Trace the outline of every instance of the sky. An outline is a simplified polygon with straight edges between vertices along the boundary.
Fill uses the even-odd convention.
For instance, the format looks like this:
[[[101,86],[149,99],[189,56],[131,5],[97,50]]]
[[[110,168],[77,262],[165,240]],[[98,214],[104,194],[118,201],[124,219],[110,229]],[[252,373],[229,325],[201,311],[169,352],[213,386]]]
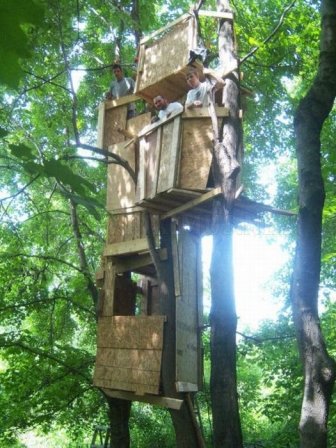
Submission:
[[[237,316],[238,316],[238,331],[242,331],[247,327],[255,331],[264,319],[275,319],[283,306],[283,301],[274,296],[271,286],[273,276],[277,271],[282,269],[287,262],[291,259],[291,253],[282,248],[285,242],[285,235],[276,234],[269,230],[252,229],[248,232],[235,231],[233,241],[233,252],[234,276]],[[205,237],[203,240],[203,261],[204,277],[209,269],[211,257],[212,243],[211,237]],[[210,300],[205,297],[204,302],[205,311],[209,311],[210,304]]]

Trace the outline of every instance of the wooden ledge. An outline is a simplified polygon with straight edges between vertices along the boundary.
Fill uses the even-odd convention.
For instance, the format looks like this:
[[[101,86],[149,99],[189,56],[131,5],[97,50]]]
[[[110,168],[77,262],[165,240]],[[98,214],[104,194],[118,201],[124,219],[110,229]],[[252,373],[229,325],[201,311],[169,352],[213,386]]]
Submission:
[[[131,103],[143,99],[138,96],[134,94],[130,95],[127,95],[122,97],[118,99],[108,100],[104,101],[105,106],[105,110],[113,109],[114,108]]]

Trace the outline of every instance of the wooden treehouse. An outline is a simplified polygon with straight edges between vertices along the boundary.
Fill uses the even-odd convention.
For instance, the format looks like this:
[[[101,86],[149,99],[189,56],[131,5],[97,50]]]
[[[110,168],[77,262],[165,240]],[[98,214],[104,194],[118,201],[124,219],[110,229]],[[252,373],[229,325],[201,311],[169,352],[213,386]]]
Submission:
[[[97,275],[97,283],[100,289],[99,314],[97,337],[97,354],[94,375],[94,384],[110,396],[130,400],[137,400],[179,409],[183,401],[183,393],[199,391],[202,383],[202,351],[200,334],[202,326],[202,274],[200,252],[200,236],[211,231],[211,200],[221,192],[211,187],[212,141],[213,131],[208,109],[200,108],[184,111],[151,125],[151,112],[140,113],[133,118],[127,119],[127,105],[131,102],[151,104],[154,97],[159,94],[183,104],[188,89],[185,78],[191,50],[197,46],[197,24],[193,15],[187,13],[169,26],[159,30],[141,41],[135,94],[101,104],[99,110],[97,146],[108,150],[126,160],[133,171],[136,182],[125,168],[112,162],[108,166],[107,195],[108,227],[101,268]],[[153,255],[154,250],[160,262],[171,266],[173,285],[171,294],[163,297]],[[235,206],[235,215],[237,219],[246,214],[248,202],[237,199]],[[166,246],[160,230],[160,223],[168,221],[170,230],[170,245]],[[164,387],[162,378],[167,368],[173,369],[172,388]],[[219,120],[225,119],[229,112],[219,101],[215,109]],[[144,223],[147,212],[150,216],[153,240],[148,239]],[[229,17],[227,13],[202,12],[207,15]],[[202,64],[196,60],[195,64],[202,76]],[[166,352],[174,353],[167,364]],[[130,273],[138,273],[136,282]],[[173,301],[168,309],[167,300]]]

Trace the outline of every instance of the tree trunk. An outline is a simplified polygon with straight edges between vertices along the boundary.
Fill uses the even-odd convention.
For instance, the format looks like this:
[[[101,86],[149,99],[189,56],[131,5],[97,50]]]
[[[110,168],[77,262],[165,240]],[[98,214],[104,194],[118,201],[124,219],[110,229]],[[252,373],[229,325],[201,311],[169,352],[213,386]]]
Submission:
[[[335,381],[335,362],[328,354],[320,327],[318,312],[318,294],[320,277],[322,216],[325,195],[320,160],[320,135],[324,121],[330,113],[336,94],[336,4],[334,0],[324,0],[322,4],[322,29],[320,49],[320,62],[318,72],[309,91],[298,107],[295,118],[295,126],[299,184],[299,208],[297,242],[291,293],[292,306],[299,350],[304,370],[304,392],[300,422],[301,448],[327,448],[327,425],[329,408],[333,386]]]
[[[210,384],[212,404],[214,441],[214,446],[224,448],[242,448],[242,437],[239,413],[237,389],[236,362],[236,335],[237,319],[235,305],[233,278],[232,251],[232,212],[236,188],[236,179],[239,169],[237,158],[238,151],[241,144],[242,131],[239,116],[239,89],[238,62],[234,52],[234,42],[233,23],[229,20],[222,20],[220,24],[219,39],[219,51],[222,73],[231,72],[225,79],[225,85],[223,91],[223,105],[229,109],[231,115],[224,119],[221,130],[214,129],[214,178],[216,187],[220,185],[224,196],[213,201],[213,250],[211,264],[211,285],[212,303],[210,316],[211,332],[211,373]],[[228,1],[218,0],[217,5],[218,11],[231,11]]]

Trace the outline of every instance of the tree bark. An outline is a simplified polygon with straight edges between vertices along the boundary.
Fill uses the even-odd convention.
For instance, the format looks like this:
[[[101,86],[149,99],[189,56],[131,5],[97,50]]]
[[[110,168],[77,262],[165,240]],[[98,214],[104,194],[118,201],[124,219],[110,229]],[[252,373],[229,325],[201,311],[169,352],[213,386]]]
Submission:
[[[230,71],[230,75],[225,78],[225,85],[223,91],[223,105],[229,109],[230,116],[224,119],[220,131],[214,129],[214,178],[216,186],[221,186],[223,196],[213,201],[213,250],[211,264],[211,288],[212,302],[210,315],[211,333],[211,370],[210,387],[212,403],[214,446],[224,448],[242,448],[242,435],[240,423],[237,389],[236,362],[236,335],[237,319],[235,305],[233,278],[232,249],[232,212],[236,188],[236,179],[239,169],[237,156],[241,141],[242,130],[239,115],[239,86],[238,63],[234,50],[234,42],[233,23],[229,20],[222,20],[220,24],[219,37],[219,55],[223,73]],[[231,11],[229,2],[224,0],[217,0],[217,11]]]
[[[318,294],[320,278],[322,219],[325,195],[321,167],[320,153],[321,147],[320,137],[323,124],[332,109],[336,94],[336,4],[334,0],[323,0],[321,9],[322,27],[320,47],[320,58],[318,72],[309,91],[300,103],[296,112],[294,124],[295,128],[299,183],[299,209],[296,250],[291,291],[292,306],[298,345],[304,371],[304,391],[300,421],[300,446],[306,448],[327,448],[327,427],[329,408],[336,373],[335,362],[328,354],[322,333],[318,313]]]

